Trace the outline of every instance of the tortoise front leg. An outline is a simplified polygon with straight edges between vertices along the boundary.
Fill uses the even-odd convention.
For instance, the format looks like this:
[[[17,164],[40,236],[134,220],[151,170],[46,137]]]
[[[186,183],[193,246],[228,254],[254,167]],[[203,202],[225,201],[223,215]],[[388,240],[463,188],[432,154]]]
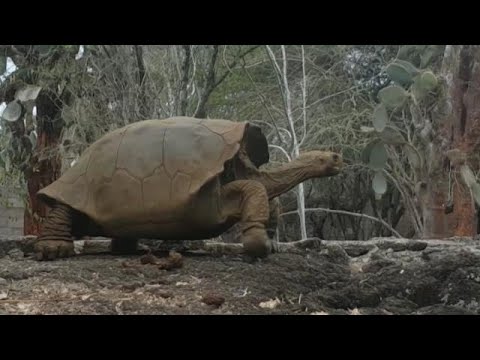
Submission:
[[[278,226],[281,210],[281,206],[280,202],[278,198],[273,198],[275,199],[270,200],[269,204],[270,212],[269,219],[267,223],[266,228],[267,234],[271,241],[272,247],[271,252],[278,252]]]
[[[266,257],[272,248],[266,230],[266,225],[269,219],[269,201],[265,187],[259,182],[251,180],[237,180],[223,186],[221,190],[221,199],[222,215],[227,218],[239,218],[242,235],[241,239],[246,254],[255,257]]]
[[[61,204],[56,204],[49,213],[43,225],[42,230],[34,247],[36,259],[40,261],[45,260],[52,260],[59,258],[69,257],[74,255],[74,249],[72,233],[72,224],[73,210],[68,206]]]
[[[272,239],[275,238],[277,232],[280,213],[280,203],[278,199],[279,198],[275,198],[269,201],[269,207],[270,210],[269,219],[266,227],[268,236]]]

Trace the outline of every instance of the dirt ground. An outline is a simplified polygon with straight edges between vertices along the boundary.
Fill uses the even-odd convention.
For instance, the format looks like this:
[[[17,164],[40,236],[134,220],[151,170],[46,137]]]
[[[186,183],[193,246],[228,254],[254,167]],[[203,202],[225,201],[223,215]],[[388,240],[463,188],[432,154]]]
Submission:
[[[184,254],[175,268],[166,270],[157,264],[148,263],[144,256],[87,255],[49,262],[36,262],[12,242],[4,242],[0,249],[0,314],[251,314],[387,315],[398,314],[480,314],[480,241],[466,240],[418,242],[412,246],[399,245],[394,241],[385,244],[380,240],[370,242],[324,242],[320,249],[304,250],[293,253],[275,253],[266,259],[252,262],[239,255]]]

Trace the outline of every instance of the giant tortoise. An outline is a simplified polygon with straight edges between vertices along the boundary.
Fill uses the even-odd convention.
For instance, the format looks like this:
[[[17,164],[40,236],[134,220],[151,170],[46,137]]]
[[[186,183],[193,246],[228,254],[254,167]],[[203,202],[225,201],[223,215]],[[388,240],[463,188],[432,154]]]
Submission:
[[[39,191],[37,196],[51,208],[44,222],[42,231],[35,246],[37,260],[50,260],[74,255],[73,239],[83,236],[104,236],[112,238],[112,248],[125,249],[136,247],[136,240],[140,238],[175,240],[187,240],[206,239],[218,236],[238,222],[242,233],[241,237],[245,253],[255,257],[266,256],[271,250],[266,228],[269,218],[269,202],[307,179],[334,175],[339,172],[343,164],[341,156],[333,152],[315,151],[305,152],[289,163],[265,171],[258,168],[269,161],[267,141],[260,128],[247,122],[175,117],[163,120],[146,120],[130,124],[107,134],[88,147],[76,164],[69,169],[57,180]]]

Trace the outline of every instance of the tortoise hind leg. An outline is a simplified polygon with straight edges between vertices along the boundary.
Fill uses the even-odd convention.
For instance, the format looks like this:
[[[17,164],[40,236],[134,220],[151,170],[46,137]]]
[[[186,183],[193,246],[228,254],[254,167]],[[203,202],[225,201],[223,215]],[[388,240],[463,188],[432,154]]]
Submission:
[[[69,257],[74,255],[74,250],[72,234],[73,209],[66,205],[57,203],[50,211],[45,221],[40,235],[34,247],[34,250],[37,260],[52,260],[59,258]]]

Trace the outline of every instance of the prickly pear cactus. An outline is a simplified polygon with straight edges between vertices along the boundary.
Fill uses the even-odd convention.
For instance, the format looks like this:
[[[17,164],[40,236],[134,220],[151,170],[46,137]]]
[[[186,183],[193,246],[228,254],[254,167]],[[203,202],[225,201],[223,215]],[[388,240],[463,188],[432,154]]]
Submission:
[[[378,103],[372,114],[372,128],[363,127],[362,131],[371,135],[373,139],[364,149],[362,156],[363,162],[369,166],[374,172],[372,180],[372,186],[376,198],[380,199],[387,189],[387,181],[384,174],[389,160],[389,149],[394,149],[402,154],[402,158],[409,164],[414,171],[421,172],[425,164],[423,157],[412,141],[412,137],[419,134],[411,134],[411,129],[398,121],[391,121],[398,115],[410,111],[416,114],[424,114],[427,106],[426,100],[435,97],[440,82],[437,77],[430,69],[420,69],[410,62],[401,59],[397,59],[385,67],[384,71],[392,82],[378,92]],[[421,51],[427,51],[428,55],[432,50],[425,47]],[[421,65],[429,63],[425,57]],[[419,125],[415,130],[421,131]]]

